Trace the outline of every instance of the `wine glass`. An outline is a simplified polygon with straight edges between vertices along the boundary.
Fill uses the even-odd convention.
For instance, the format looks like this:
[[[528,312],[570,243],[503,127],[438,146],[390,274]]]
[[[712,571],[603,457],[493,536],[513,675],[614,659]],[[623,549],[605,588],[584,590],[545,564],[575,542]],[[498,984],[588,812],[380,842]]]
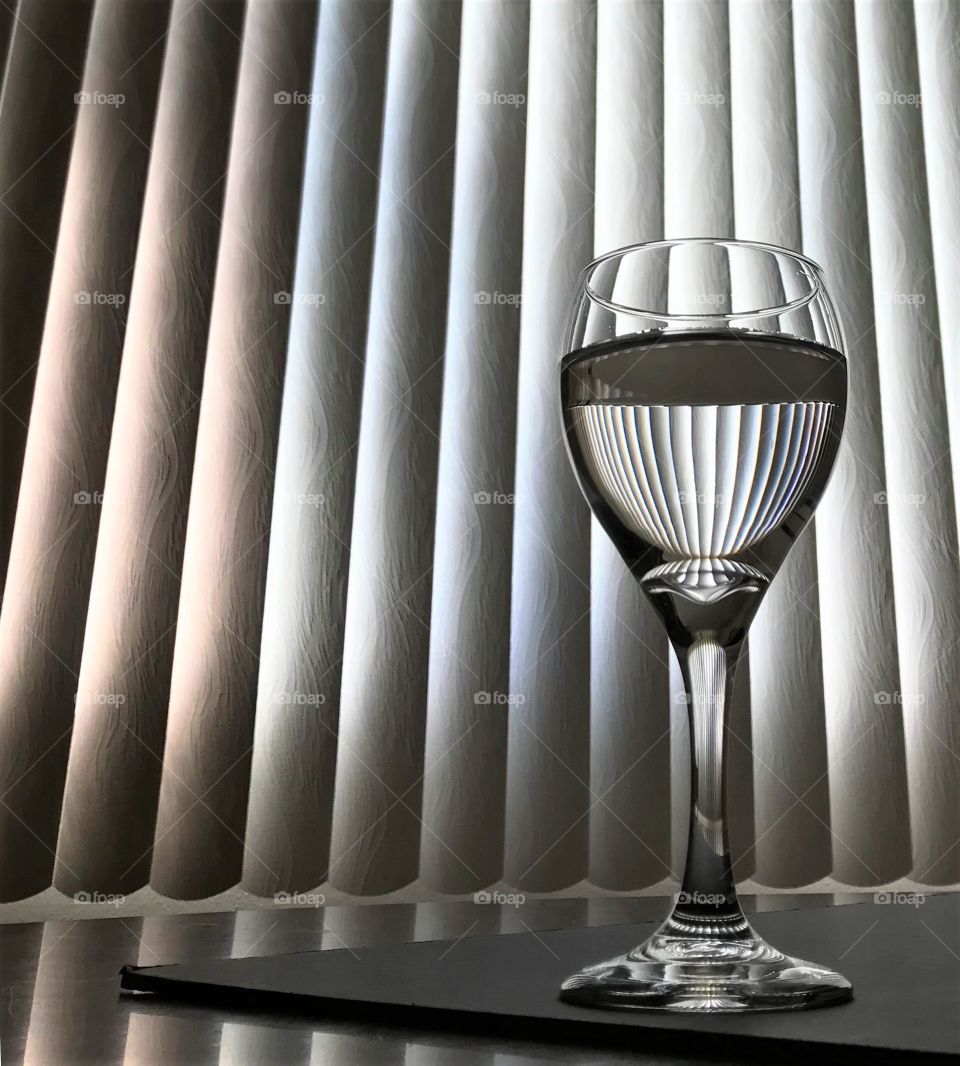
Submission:
[[[562,983],[561,999],[592,1006],[696,1012],[784,1010],[841,1002],[852,996],[851,983],[829,968],[786,956],[754,933],[740,909],[731,868],[724,799],[727,712],[737,660],[752,619],[787,553],[813,514],[835,463],[845,416],[847,377],[841,330],[818,264],[793,251],[755,242],[700,238],[639,244],[607,253],[589,264],[580,276],[560,364],[562,411],[569,455],[585,497],[665,627],[681,668],[689,714],[691,758],[691,805],[688,849],[681,890],[670,917],[646,942],[623,956],[588,967]]]

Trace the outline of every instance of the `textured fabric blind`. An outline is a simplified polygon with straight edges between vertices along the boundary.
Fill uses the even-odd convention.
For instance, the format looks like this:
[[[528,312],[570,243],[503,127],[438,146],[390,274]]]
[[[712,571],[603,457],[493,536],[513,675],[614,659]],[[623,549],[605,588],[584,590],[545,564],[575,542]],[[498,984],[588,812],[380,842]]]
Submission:
[[[527,891],[663,890],[684,854],[688,779],[685,711],[665,636],[579,495],[563,449],[555,365],[573,282],[594,253],[661,236],[737,236],[800,248],[825,266],[846,334],[852,387],[847,434],[829,492],[763,605],[738,676],[731,718],[729,801],[737,875],[751,888],[960,883],[960,567],[956,481],[960,473],[960,178],[960,12],[950,0],[590,2],[494,0],[210,0],[24,0],[0,16],[0,566],[0,901],[56,908],[101,892],[149,909],[205,898],[278,900],[295,891],[422,898],[506,884]]]

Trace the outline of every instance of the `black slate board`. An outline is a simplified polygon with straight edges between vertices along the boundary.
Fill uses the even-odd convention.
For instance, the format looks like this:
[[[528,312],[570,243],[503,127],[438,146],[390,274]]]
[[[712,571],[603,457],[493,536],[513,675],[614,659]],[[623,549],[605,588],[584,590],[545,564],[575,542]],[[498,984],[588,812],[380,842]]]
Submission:
[[[367,1022],[469,1029],[549,1040],[627,1043],[638,1050],[668,1047],[709,1056],[710,1050],[743,1051],[744,1057],[806,1054],[818,1061],[960,1061],[960,894],[928,897],[921,906],[866,904],[756,914],[750,919],[757,930],[784,951],[838,968],[855,985],[853,1002],[814,1010],[750,1015],[679,1015],[590,1009],[560,1002],[556,993],[561,980],[585,964],[614,956],[642,941],[658,923],[478,937],[348,950],[331,950],[152,967],[124,967],[121,987],[201,1004],[319,1014],[333,1018],[362,1016]]]

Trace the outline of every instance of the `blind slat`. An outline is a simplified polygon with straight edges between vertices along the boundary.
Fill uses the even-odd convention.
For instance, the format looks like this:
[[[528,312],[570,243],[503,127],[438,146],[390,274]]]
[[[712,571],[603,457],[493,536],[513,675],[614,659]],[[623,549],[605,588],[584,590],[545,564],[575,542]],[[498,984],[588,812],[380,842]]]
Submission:
[[[134,10],[122,0],[100,0],[94,12],[82,84],[88,102],[79,104],[46,313],[0,625],[0,735],[3,755],[0,761],[0,853],[17,859],[2,864],[0,896],[10,899],[29,895],[50,885],[83,641],[83,624],[90,585],[131,276],[137,241],[160,67],[157,53],[138,60],[163,31],[170,10],[165,3],[145,2]],[[99,709],[89,702],[79,710]]]
[[[784,562],[751,627],[749,664],[751,686],[753,771],[755,800],[756,880],[766,885],[791,886],[812,882],[829,873],[832,864],[823,681],[819,657],[821,635],[817,609],[817,562],[815,530],[807,528]],[[730,6],[731,72],[735,217],[737,236],[793,248],[801,247],[791,9],[785,0],[734,0]]]
[[[322,5],[318,25],[303,192],[276,469],[246,838],[243,887],[260,895],[310,888],[326,880],[328,871],[355,472],[375,224],[390,4],[333,0]]]
[[[669,650],[664,630],[602,527],[595,520],[591,526],[590,834],[590,881],[608,888],[630,888],[657,883],[670,876],[670,817],[666,805],[650,801],[655,796],[669,794],[670,751]],[[655,58],[662,54],[663,12],[661,3],[624,4],[616,0],[603,0],[598,8],[594,253],[598,254],[638,241],[661,239],[663,234],[663,67]]]
[[[796,70],[800,192],[804,250],[822,265],[840,316],[848,350],[849,400],[844,437],[832,479],[816,514],[821,633],[828,748],[833,875],[848,885],[880,884],[906,874],[911,865],[902,723],[898,714],[874,702],[876,693],[899,691],[887,509],[874,504],[876,494],[885,491],[884,462],[870,283],[870,238],[867,225],[853,8],[846,4],[802,4],[794,8],[794,46]]]
[[[949,0],[918,0],[914,4],[926,168],[941,344],[948,416],[951,430],[954,495],[960,521],[960,446],[960,328],[960,303],[954,296],[960,289],[960,198],[958,194],[956,161],[960,153],[960,112],[956,105],[960,92],[960,7]]]
[[[882,0],[873,4],[856,3],[856,17],[873,290],[886,467],[886,506],[889,513],[901,689],[887,706],[904,717],[915,879],[924,884],[948,884],[960,879],[960,804],[960,732],[955,697],[960,679],[960,575],[947,412],[928,205],[914,27],[909,6]]]
[[[731,129],[729,19],[727,3],[710,0],[681,0],[664,6],[665,132],[665,233],[666,237],[734,236],[734,216]],[[735,738],[728,744],[727,798],[731,853],[737,878],[749,877],[753,869],[753,806],[750,705],[750,664],[749,643],[744,647],[728,714],[728,728]],[[672,734],[674,787],[673,824],[675,867],[685,850],[687,837],[687,805],[689,793],[689,744],[685,705],[679,704],[685,715],[675,714]],[[675,700],[683,692],[674,682],[671,689]]]
[[[589,3],[533,4],[530,27],[525,196],[523,236],[523,280],[517,409],[516,500],[514,514],[510,671],[510,693],[525,700],[511,708],[509,727],[505,875],[509,882],[533,889],[555,889],[578,881],[586,875],[589,795],[589,516],[565,454],[557,395],[560,346],[576,278],[592,252],[596,33],[596,9]]]
[[[460,7],[437,0],[406,0],[393,4],[377,219],[351,547],[330,879],[346,892],[373,893],[396,889],[417,877],[419,854],[438,438],[448,276]]]
[[[243,37],[258,44],[241,52],[237,90],[191,489],[151,883],[161,892],[189,899],[209,895],[238,882],[242,866],[270,511],[289,305],[276,302],[275,295],[291,288],[307,112],[294,95],[308,93],[316,8],[312,3],[281,5],[255,0],[246,9]]]
[[[504,793],[509,685],[511,539],[513,510],[517,360],[520,311],[526,79],[529,9],[526,3],[468,0],[463,13],[455,191],[437,500],[423,813],[420,874],[429,886],[446,891],[465,891],[499,881],[503,862]]]
[[[68,168],[77,115],[74,95],[80,88],[93,4],[87,0],[23,0],[0,6],[0,44],[4,66],[0,110],[0,240],[0,496],[0,575],[6,574],[27,435],[33,389]]]
[[[190,0],[177,0],[172,10],[130,299],[85,632],[78,690],[91,696],[123,696],[119,705],[91,702],[76,709],[61,822],[55,883],[67,895],[94,888],[105,893],[129,893],[147,883],[157,807],[187,511],[215,259],[220,232],[219,213],[241,24],[235,5],[194,6]],[[198,115],[192,96],[202,90],[208,106]],[[184,242],[192,249],[189,264],[178,252]]]

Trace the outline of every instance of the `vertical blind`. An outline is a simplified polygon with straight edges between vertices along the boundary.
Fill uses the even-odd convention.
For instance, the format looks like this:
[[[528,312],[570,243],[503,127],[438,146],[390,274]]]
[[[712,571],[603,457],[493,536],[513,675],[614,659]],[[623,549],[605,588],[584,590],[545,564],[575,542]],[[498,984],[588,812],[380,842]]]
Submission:
[[[556,360],[572,285],[596,252],[662,236],[737,236],[801,249],[824,266],[846,332],[852,388],[845,442],[829,492],[763,605],[739,671],[729,727],[729,801],[737,875],[756,887],[960,883],[960,569],[956,485],[960,456],[960,277],[960,7],[947,0],[794,1],[474,0],[23,0],[0,13],[0,443],[0,556],[5,576],[0,624],[0,899],[9,904],[48,890],[194,900],[239,887],[256,897],[323,887],[344,895],[463,893],[500,883],[530,891],[662,889],[683,857],[688,779],[685,709],[663,631],[580,497],[564,454],[556,398]]]

